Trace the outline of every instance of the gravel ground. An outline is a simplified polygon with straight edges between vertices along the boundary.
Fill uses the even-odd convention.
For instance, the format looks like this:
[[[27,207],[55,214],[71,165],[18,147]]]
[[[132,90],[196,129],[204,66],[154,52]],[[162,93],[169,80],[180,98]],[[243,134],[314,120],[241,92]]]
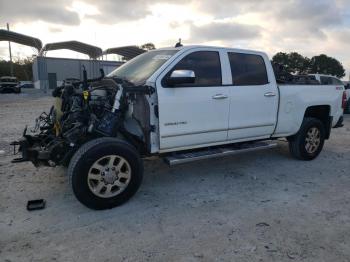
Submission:
[[[298,161],[291,158],[286,143],[280,142],[278,148],[265,151],[225,158],[192,163],[170,168],[160,160],[145,163],[144,181],[138,193],[126,205],[106,211],[93,211],[82,206],[71,193],[63,168],[35,168],[30,163],[11,164],[9,142],[20,137],[24,126],[33,123],[33,119],[42,111],[49,109],[53,99],[34,90],[26,90],[21,94],[0,94],[0,150],[6,150],[0,157],[0,261],[289,261],[350,261],[350,117],[345,117],[345,127],[332,130],[331,139],[327,141],[324,150],[316,160],[309,162]],[[27,199],[45,198],[47,202],[47,209],[31,212],[26,211]]]

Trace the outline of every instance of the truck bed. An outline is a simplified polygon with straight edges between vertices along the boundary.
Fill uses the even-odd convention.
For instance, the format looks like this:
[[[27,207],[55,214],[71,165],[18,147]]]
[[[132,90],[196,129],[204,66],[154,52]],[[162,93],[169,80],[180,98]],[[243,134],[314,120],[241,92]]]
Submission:
[[[343,87],[327,85],[318,85],[278,84],[279,96],[279,105],[276,129],[272,137],[282,137],[295,134],[299,130],[306,110],[310,106],[329,106],[330,114],[333,118],[332,122],[332,126],[335,126],[337,122],[343,113],[341,106],[341,99],[344,88]]]

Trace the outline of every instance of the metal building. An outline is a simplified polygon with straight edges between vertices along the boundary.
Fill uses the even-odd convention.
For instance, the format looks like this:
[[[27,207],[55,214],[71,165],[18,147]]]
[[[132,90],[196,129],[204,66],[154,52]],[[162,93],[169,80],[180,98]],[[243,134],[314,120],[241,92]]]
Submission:
[[[49,43],[43,46],[41,40],[36,38],[10,31],[0,29],[0,41],[9,41],[33,47],[38,52],[36,57],[33,62],[33,81],[35,88],[44,90],[53,89],[61,84],[65,79],[72,78],[83,80],[83,67],[86,67],[88,78],[96,78],[100,76],[100,69],[102,68],[106,75],[124,63],[120,61],[113,61],[103,60],[104,55],[112,54],[116,54],[122,57],[125,62],[147,51],[135,46],[129,46],[109,48],[104,51],[98,47],[77,41],[68,41],[52,43]],[[66,58],[46,57],[46,52],[53,50],[58,50],[60,49],[67,49],[88,55],[89,59],[76,59]]]
[[[112,54],[116,54],[123,57],[125,61],[131,59],[140,54],[144,53],[146,51],[135,46],[130,46],[111,48],[104,51],[98,47],[75,41],[68,41],[66,42],[48,43],[40,50],[39,54],[35,59],[33,63],[33,81],[36,88],[45,90],[52,89],[61,84],[63,80],[70,78],[74,78],[82,80],[83,76],[83,67],[87,69],[88,78],[95,78],[100,76],[100,69],[104,70],[106,75],[115,69],[124,62],[116,61],[101,60],[103,55]],[[62,58],[46,57],[45,55],[47,51],[53,50],[57,50],[60,49],[67,49],[88,55],[90,59],[78,59]]]
[[[82,80],[83,76],[83,69],[85,66],[89,78],[95,78],[99,76],[101,67],[104,71],[106,75],[122,64],[123,62],[98,60],[98,58],[102,56],[102,49],[98,47],[76,41],[67,41],[65,42],[59,42],[46,44],[40,51],[38,55],[33,62],[33,78],[34,86],[38,89],[48,90],[49,89],[53,89],[62,83],[64,79],[73,78]],[[88,55],[90,59],[72,59],[66,58],[46,57],[46,52],[53,50],[58,50],[61,49],[66,49],[71,50]]]
[[[61,58],[38,56],[33,62],[33,81],[35,88],[44,90],[53,89],[57,86],[61,85],[62,81],[69,78],[83,79],[83,66],[85,66],[87,73],[88,78],[95,78],[100,76],[100,69],[101,67],[104,71],[106,75],[122,64],[123,62],[112,61],[96,60],[73,59],[65,58]]]

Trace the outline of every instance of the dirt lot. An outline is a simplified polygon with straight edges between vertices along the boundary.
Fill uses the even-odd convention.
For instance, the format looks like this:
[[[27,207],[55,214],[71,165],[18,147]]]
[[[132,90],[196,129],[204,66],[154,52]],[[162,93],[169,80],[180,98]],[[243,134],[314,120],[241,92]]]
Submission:
[[[326,142],[324,150],[316,160],[309,162],[296,161],[289,156],[287,144],[282,142],[277,149],[226,158],[188,164],[172,168],[167,167],[162,161],[146,162],[144,181],[139,191],[133,199],[121,207],[105,211],[92,211],[81,205],[72,194],[63,168],[47,168],[37,169],[28,163],[12,164],[8,142],[20,137],[24,126],[32,121],[40,112],[49,108],[52,98],[34,91],[26,91],[21,94],[0,94],[0,150],[6,150],[0,157],[0,261],[214,261],[350,261],[350,116],[345,118],[345,127],[333,130],[330,140]],[[47,200],[47,209],[30,213],[26,209],[27,199],[43,198]]]

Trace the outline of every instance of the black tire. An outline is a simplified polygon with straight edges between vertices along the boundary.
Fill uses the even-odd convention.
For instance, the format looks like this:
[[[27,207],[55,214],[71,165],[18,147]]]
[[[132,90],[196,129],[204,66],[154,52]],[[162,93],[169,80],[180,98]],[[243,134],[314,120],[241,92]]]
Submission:
[[[325,129],[324,125],[319,119],[313,118],[305,117],[298,133],[293,136],[288,138],[290,152],[292,156],[300,160],[313,160],[319,155],[322,150],[324,144],[325,138]],[[314,152],[308,152],[306,149],[306,139],[311,128],[316,128],[319,132],[319,143]]]
[[[141,184],[143,175],[143,165],[140,156],[134,147],[124,141],[114,138],[103,137],[90,141],[80,147],[71,160],[67,171],[70,184],[71,184],[74,194],[81,203],[89,208],[97,210],[109,209],[121,205],[130,199],[137,191]],[[129,164],[131,171],[130,180],[128,184],[122,192],[115,196],[107,198],[100,197],[93,193],[88,184],[88,173],[93,164],[99,159],[109,155],[118,155],[125,159]]]

